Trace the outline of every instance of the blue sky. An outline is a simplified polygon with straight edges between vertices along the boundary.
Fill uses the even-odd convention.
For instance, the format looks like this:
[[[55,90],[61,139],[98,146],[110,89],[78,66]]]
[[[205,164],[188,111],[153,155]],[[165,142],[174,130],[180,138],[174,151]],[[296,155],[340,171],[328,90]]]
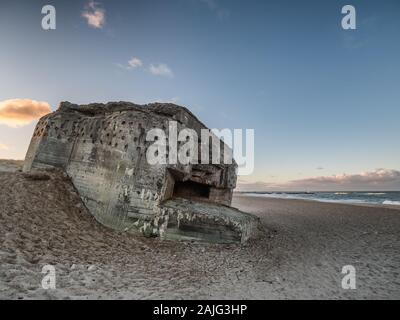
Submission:
[[[64,100],[79,103],[125,100],[140,103],[156,101],[171,101],[188,107],[211,128],[255,128],[255,171],[253,175],[239,178],[242,183],[265,188],[284,185],[290,181],[307,181],[313,177],[350,176],[375,174],[377,169],[384,169],[389,175],[400,170],[400,104],[400,3],[396,1],[286,1],[193,0],[99,1],[93,7],[104,13],[105,19],[101,27],[90,26],[82,14],[88,7],[88,1],[5,1],[0,2],[0,102],[10,99],[30,99],[48,102],[53,110]],[[36,121],[17,128],[0,124],[0,158],[23,158]],[[41,28],[41,7],[46,4],[53,4],[57,11],[57,30],[45,31]],[[341,29],[341,7],[351,3],[357,11],[357,30]],[[128,68],[130,59],[140,59],[141,66]]]

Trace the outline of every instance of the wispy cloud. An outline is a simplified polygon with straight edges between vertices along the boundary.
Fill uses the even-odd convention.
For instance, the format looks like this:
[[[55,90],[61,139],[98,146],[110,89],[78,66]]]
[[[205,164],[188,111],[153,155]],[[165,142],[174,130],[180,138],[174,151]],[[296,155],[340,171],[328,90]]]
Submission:
[[[128,61],[128,68],[132,68],[132,69],[140,67],[144,64],[142,62],[139,58],[133,57]]]
[[[170,98],[156,98],[151,101],[158,102],[167,103],[171,103],[175,104],[179,102],[179,97],[174,97]]]
[[[174,103],[174,104],[179,102],[180,98],[179,100],[179,97],[171,97],[173,98],[169,99],[169,102]]]
[[[82,13],[82,17],[85,18],[89,26],[100,29],[104,27],[105,23],[106,11],[102,8],[101,8],[99,3],[92,1],[91,1],[86,4],[85,9]]]
[[[166,76],[171,78],[175,76],[174,75],[171,69],[165,64],[161,63],[156,65],[150,64],[149,70],[153,75]]]
[[[256,182],[249,182],[243,181],[239,179],[238,182],[237,187],[235,191],[247,192],[258,191],[277,191],[282,190],[282,185],[278,184],[271,183],[258,181]]]
[[[0,150],[9,150],[9,148],[6,144],[0,143]]]
[[[369,45],[373,41],[380,36],[379,30],[378,26],[383,23],[381,18],[376,15],[357,20],[357,30],[346,31],[342,32],[342,39],[344,47],[351,50],[361,49]]]
[[[4,124],[11,127],[18,127],[23,126],[28,124],[32,121],[37,119],[46,114],[51,112],[50,105],[46,102],[39,102],[34,100],[26,99],[9,99],[11,100],[0,101],[0,123]]]
[[[264,182],[247,183],[238,181],[238,191],[278,191],[282,190],[289,191],[302,191],[306,190],[313,191],[340,191],[344,190],[349,191],[355,190],[364,191],[377,190],[375,191],[386,190],[400,190],[400,171],[387,169],[377,169],[373,171],[364,172],[359,174],[344,174],[328,176],[322,176],[310,178],[293,180],[285,183],[275,184]]]
[[[163,76],[173,78],[174,74],[171,69],[167,64],[163,63],[158,63],[160,64],[152,64],[148,65],[148,69],[146,66],[146,70],[147,70],[152,74],[158,76]],[[137,57],[133,57],[129,60],[128,60],[127,64],[116,63],[115,65],[119,68],[130,71],[131,70],[140,68],[144,66],[144,65],[143,61],[139,58]]]
[[[142,60],[136,57],[133,57],[129,60],[128,60],[127,64],[116,63],[115,65],[120,68],[126,70],[131,70],[139,68],[143,66],[143,64]]]

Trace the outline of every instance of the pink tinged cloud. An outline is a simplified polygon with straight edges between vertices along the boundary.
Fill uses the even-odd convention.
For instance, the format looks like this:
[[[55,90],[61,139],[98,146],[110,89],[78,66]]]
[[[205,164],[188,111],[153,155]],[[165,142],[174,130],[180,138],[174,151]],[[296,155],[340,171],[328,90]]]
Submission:
[[[99,7],[99,4],[93,1],[90,1],[86,6],[84,11],[82,13],[82,17],[85,18],[89,26],[94,28],[99,29],[103,28],[105,23],[105,10]]]
[[[47,102],[43,102],[27,99],[9,99],[11,100],[0,101],[0,124],[4,124],[10,127],[19,127],[27,125],[33,121],[51,112],[50,106]]]
[[[324,176],[302,179],[294,180],[280,184],[271,184],[263,182],[249,183],[238,183],[238,191],[322,191],[350,191],[355,190],[359,191],[400,190],[400,171],[396,170],[382,169],[375,169],[377,170],[365,172],[358,174],[344,174],[329,176]]]
[[[0,150],[9,150],[9,148],[6,144],[0,143]]]
[[[292,181],[293,184],[302,184],[306,183],[319,184],[319,183],[326,184],[338,184],[343,185],[357,183],[361,183],[374,184],[379,183],[385,181],[395,181],[400,179],[400,172],[395,170],[381,169],[377,169],[374,171],[369,172],[365,172],[358,174],[345,174],[329,176],[324,176],[313,178],[304,179]]]
[[[132,68],[132,69],[140,67],[143,65],[142,61],[138,58],[134,57],[132,58],[128,61],[129,67],[127,68]]]

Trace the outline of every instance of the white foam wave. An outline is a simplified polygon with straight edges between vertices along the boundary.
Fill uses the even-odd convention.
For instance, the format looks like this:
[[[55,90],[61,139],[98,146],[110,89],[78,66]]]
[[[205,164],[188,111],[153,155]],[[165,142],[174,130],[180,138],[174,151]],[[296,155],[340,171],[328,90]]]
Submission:
[[[387,194],[383,192],[379,192],[373,193],[375,192],[370,192],[368,193],[364,193],[367,195],[384,195]]]
[[[400,201],[394,201],[386,200],[382,203],[385,205],[400,205]]]
[[[323,197],[319,197],[318,195],[312,195],[308,196],[304,194],[272,193],[263,194],[257,193],[248,193],[247,195],[251,196],[260,197],[270,198],[291,199],[309,200],[313,201],[330,203],[357,204],[361,204],[384,205],[393,205],[400,206],[400,201],[396,201],[388,200],[383,201],[378,198],[355,199],[353,198],[343,199],[337,198],[339,199],[331,199]],[[377,194],[382,195],[386,193],[377,192],[375,193],[363,193],[366,194]],[[342,193],[337,192],[336,195],[343,194],[349,194],[347,193]]]
[[[355,199],[321,199],[317,198],[315,199],[311,199],[319,202],[336,203],[342,203],[347,204],[345,203],[352,204],[366,204],[371,203],[365,200]]]

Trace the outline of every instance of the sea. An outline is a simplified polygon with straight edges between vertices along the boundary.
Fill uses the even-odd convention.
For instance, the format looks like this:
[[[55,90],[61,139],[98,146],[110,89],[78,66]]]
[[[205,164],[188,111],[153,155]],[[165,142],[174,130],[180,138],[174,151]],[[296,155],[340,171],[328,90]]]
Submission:
[[[295,199],[310,200],[322,202],[342,203],[359,204],[386,205],[400,206],[400,191],[394,191],[383,192],[379,191],[368,191],[366,192],[292,192],[245,192],[246,195],[258,197],[289,199]]]

